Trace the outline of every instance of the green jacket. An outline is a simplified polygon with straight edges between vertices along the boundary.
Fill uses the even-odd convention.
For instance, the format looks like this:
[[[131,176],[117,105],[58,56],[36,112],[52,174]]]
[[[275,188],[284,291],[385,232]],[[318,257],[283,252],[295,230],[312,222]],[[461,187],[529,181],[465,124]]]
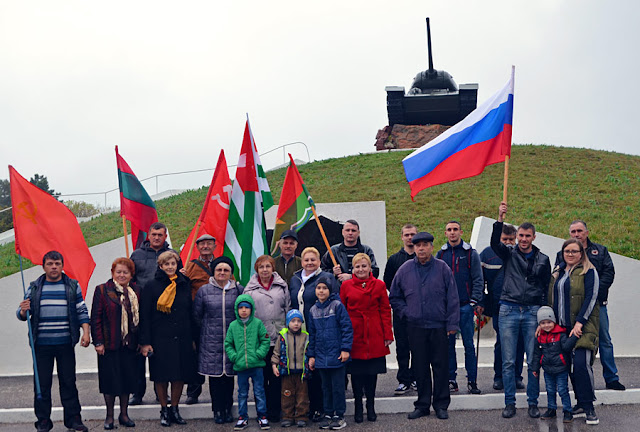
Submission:
[[[566,330],[570,332],[576,322],[579,315],[589,308],[589,303],[593,304],[593,308],[586,322],[583,322],[582,335],[578,340],[575,349],[581,348],[590,350],[594,352],[594,359],[599,343],[599,305],[597,301],[598,289],[598,279],[595,269],[584,275],[581,274],[583,269],[582,265],[578,265],[572,269],[569,277],[570,282],[570,286],[568,294],[564,293],[565,298],[569,298],[569,311],[567,311],[565,306],[564,310],[560,310],[559,299],[559,287],[556,283],[564,273],[564,264],[555,269],[552,275],[549,287],[549,293],[548,297],[550,305],[553,308],[557,318],[562,314],[568,313],[571,323],[571,327]],[[585,286],[585,280],[588,285],[590,286]]]
[[[234,308],[235,309],[236,319],[230,325],[225,340],[225,350],[229,359],[233,364],[234,370],[238,372],[253,368],[262,367],[266,365],[265,358],[268,352],[270,345],[270,338],[262,321],[255,317],[255,305],[251,296],[244,294],[237,297]],[[251,314],[246,323],[241,322],[238,312],[238,304],[243,301],[248,302],[252,305]]]

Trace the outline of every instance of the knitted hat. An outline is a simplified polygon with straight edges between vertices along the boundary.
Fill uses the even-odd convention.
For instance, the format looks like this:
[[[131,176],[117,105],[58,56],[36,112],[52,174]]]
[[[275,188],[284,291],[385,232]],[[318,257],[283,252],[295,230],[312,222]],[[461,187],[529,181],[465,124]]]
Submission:
[[[303,316],[301,312],[297,309],[291,309],[286,315],[286,326],[288,327],[291,320],[295,318],[299,318],[303,323],[304,321]]]
[[[221,263],[224,263],[229,265],[231,269],[231,273],[233,274],[234,270],[234,265],[231,259],[225,256],[221,256],[213,260],[210,264],[210,268],[212,272],[214,272],[217,265]]]
[[[319,277],[316,283],[316,287],[319,284],[323,284],[327,286],[330,292],[333,284],[329,277],[323,275]]]
[[[556,323],[556,319],[555,314],[552,308],[548,306],[541,306],[537,313],[537,321],[539,325],[541,321],[545,320],[549,320],[555,323]]]
[[[247,301],[242,301],[238,304],[238,308],[245,307],[252,309],[252,304]]]

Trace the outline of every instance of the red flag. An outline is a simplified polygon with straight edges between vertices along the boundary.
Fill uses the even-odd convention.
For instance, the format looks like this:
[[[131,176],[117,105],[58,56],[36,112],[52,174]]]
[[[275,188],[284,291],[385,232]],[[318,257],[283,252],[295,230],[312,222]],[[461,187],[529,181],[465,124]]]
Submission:
[[[70,277],[79,281],[84,298],[91,275],[96,265],[88,248],[76,218],[70,210],[63,204],[50,195],[29,182],[16,171],[13,167],[9,166],[13,223],[15,232],[15,249],[17,254],[28,259],[35,264],[41,264],[43,255],[52,250],[62,253],[64,260],[64,271]]]
[[[154,203],[132,170],[124,159],[119,155],[117,146],[115,146],[116,154],[121,205],[121,215],[131,222],[131,226],[132,242],[135,249],[139,247],[146,238],[149,227],[158,220],[157,212]]]
[[[197,239],[200,235],[207,234],[212,235],[216,240],[216,248],[214,251],[214,257],[222,256],[224,249],[224,243],[229,211],[229,204],[232,188],[231,181],[229,175],[225,155],[222,149],[215,170],[200,216],[197,220],[201,222],[197,234],[195,226],[186,241],[181,253],[182,262],[186,265],[187,256],[194,237]],[[198,249],[194,246],[190,259],[194,259],[199,257]]]

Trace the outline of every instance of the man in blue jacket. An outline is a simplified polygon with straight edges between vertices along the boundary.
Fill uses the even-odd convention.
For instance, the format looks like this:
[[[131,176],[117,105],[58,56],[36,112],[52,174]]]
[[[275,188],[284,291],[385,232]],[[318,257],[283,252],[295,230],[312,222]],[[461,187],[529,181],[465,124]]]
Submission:
[[[480,304],[483,298],[484,283],[480,259],[476,250],[469,244],[463,241],[461,237],[463,232],[459,221],[449,221],[445,227],[445,235],[448,240],[436,254],[436,258],[443,260],[452,270],[457,285],[460,307],[460,326],[464,349],[465,361],[465,366],[468,382],[467,387],[470,394],[481,394],[477,386],[477,360],[474,343],[474,311],[482,314],[483,308]],[[458,392],[458,385],[456,381],[457,362],[455,346],[456,342],[456,335],[449,335],[449,388],[451,392]]]
[[[407,322],[407,330],[412,357],[412,368],[417,380],[418,400],[414,402],[415,410],[408,415],[408,419],[416,419],[430,414],[430,405],[434,408],[439,419],[447,419],[450,396],[448,385],[448,335],[455,334],[459,329],[460,310],[458,292],[451,269],[442,261],[432,257],[434,236],[427,232],[422,232],[415,235],[413,239],[416,257],[402,265],[394,277],[390,293],[390,302],[395,314]],[[433,388],[430,374],[433,373]]]

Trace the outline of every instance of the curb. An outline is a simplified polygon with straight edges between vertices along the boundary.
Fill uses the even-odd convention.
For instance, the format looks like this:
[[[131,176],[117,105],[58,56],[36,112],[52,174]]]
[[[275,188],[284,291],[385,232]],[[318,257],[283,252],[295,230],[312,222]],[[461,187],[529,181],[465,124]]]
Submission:
[[[504,408],[504,394],[471,395],[458,394],[451,397],[450,411],[463,410],[495,410]],[[640,404],[640,389],[627,389],[626,391],[596,390],[597,405],[607,405]],[[413,403],[417,397],[399,396],[397,397],[384,397],[376,398],[376,411],[381,414],[408,413],[414,410]],[[0,409],[0,424],[30,423],[34,421],[33,407],[27,408]],[[207,403],[192,405],[180,405],[181,415],[186,419],[201,419],[212,418],[211,404]],[[155,404],[128,407],[131,417],[136,420],[155,420],[159,418],[160,405]],[[83,420],[102,420],[105,415],[105,406],[87,406],[82,408],[82,414]],[[63,407],[53,407],[51,418],[55,423],[63,420]],[[523,393],[516,393],[516,405],[523,407],[527,407],[527,396]],[[347,415],[353,415],[354,409],[353,399],[347,399]],[[542,407],[546,401],[546,392],[541,392],[539,398]],[[255,404],[250,401],[250,415],[255,415]],[[570,394],[575,404],[575,399],[572,390]],[[234,404],[234,414],[238,405]]]

